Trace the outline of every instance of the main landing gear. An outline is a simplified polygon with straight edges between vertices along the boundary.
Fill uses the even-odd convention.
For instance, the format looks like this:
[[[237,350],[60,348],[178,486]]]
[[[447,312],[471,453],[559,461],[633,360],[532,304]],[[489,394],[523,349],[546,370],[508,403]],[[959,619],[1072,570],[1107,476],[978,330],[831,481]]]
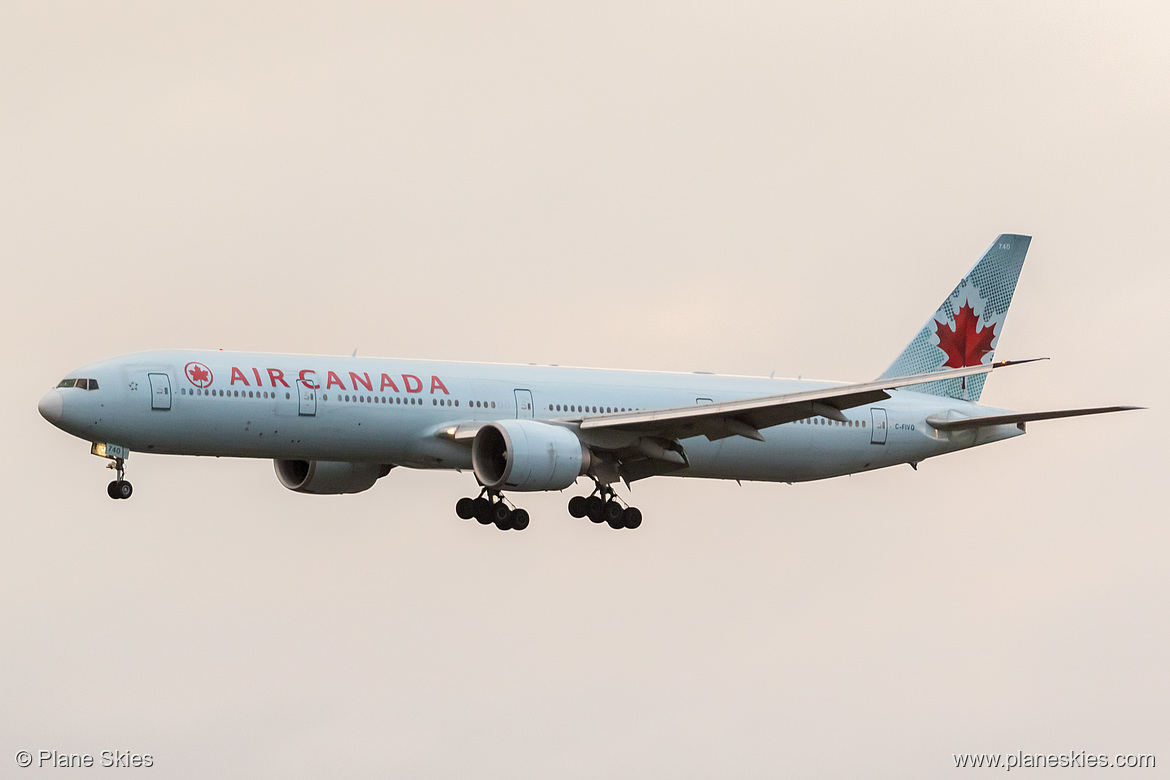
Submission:
[[[468,520],[474,518],[482,525],[494,524],[499,530],[524,530],[529,526],[530,518],[526,510],[516,507],[509,507],[502,495],[497,491],[490,491],[486,488],[474,499],[468,497],[460,498],[456,505],[456,513],[461,519]]]
[[[618,529],[624,528],[633,529],[638,528],[642,521],[642,513],[635,506],[622,506],[612,488],[598,482],[593,494],[587,497],[577,495],[568,501],[568,511],[574,518],[587,517],[594,523],[607,523],[611,528]]]
[[[117,479],[109,483],[107,490],[108,495],[112,499],[128,499],[132,494],[133,489],[131,483],[124,479],[125,463],[123,458],[116,458],[113,463],[109,464],[108,468],[116,469],[117,475]]]

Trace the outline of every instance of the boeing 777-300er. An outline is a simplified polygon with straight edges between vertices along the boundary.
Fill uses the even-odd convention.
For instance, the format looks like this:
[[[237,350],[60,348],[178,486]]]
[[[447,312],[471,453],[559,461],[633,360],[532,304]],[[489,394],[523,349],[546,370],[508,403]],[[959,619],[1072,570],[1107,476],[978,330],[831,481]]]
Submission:
[[[107,486],[110,498],[127,499],[133,491],[123,472],[130,452],[273,459],[280,484],[300,493],[340,494],[364,491],[396,467],[471,470],[481,488],[478,497],[458,500],[457,515],[506,530],[527,528],[529,514],[504,498],[505,493],[564,490],[584,476],[595,484],[591,494],[570,499],[569,514],[622,529],[641,525],[642,512],[618,499],[613,486],[659,475],[786,482],[815,480],[910,463],[1023,434],[1028,422],[1137,408],[1121,406],[1017,413],[977,404],[988,372],[1014,363],[992,361],[1031,237],[1005,234],[998,237],[880,378],[858,383],[559,367],[185,350],[150,351],[113,358],[73,371],[39,401],[39,412],[53,425],[92,444],[92,453],[110,459],[118,477]]]

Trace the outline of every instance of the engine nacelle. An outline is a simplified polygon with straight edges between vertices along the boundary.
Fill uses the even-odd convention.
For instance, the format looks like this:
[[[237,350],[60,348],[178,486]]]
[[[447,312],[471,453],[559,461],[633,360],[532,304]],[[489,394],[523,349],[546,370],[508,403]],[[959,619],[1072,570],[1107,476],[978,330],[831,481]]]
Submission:
[[[276,475],[283,486],[296,492],[312,494],[344,494],[362,492],[372,487],[377,480],[388,473],[393,466],[367,463],[290,460],[274,460]]]
[[[588,470],[590,459],[589,451],[571,430],[530,419],[510,419],[489,423],[478,431],[473,442],[472,457],[474,472],[481,483],[491,489],[522,491],[561,490],[573,484],[577,477]]]

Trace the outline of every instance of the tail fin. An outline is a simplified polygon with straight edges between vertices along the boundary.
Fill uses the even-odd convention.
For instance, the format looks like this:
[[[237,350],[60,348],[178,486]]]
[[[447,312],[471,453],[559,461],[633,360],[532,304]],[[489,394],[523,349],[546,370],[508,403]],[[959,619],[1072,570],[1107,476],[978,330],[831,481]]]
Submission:
[[[991,363],[1030,242],[1031,236],[1006,234],[1000,235],[893,363],[878,379],[885,379],[946,369]],[[940,381],[914,387],[914,391],[973,401],[979,401],[986,375]]]

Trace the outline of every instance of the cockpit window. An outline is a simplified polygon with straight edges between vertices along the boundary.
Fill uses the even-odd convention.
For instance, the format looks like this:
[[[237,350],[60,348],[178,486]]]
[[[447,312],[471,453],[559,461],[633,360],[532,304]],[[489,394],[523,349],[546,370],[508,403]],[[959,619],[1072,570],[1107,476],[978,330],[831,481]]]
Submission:
[[[58,388],[65,388],[74,387],[87,390],[98,390],[98,380],[83,378],[66,378],[57,385]]]

